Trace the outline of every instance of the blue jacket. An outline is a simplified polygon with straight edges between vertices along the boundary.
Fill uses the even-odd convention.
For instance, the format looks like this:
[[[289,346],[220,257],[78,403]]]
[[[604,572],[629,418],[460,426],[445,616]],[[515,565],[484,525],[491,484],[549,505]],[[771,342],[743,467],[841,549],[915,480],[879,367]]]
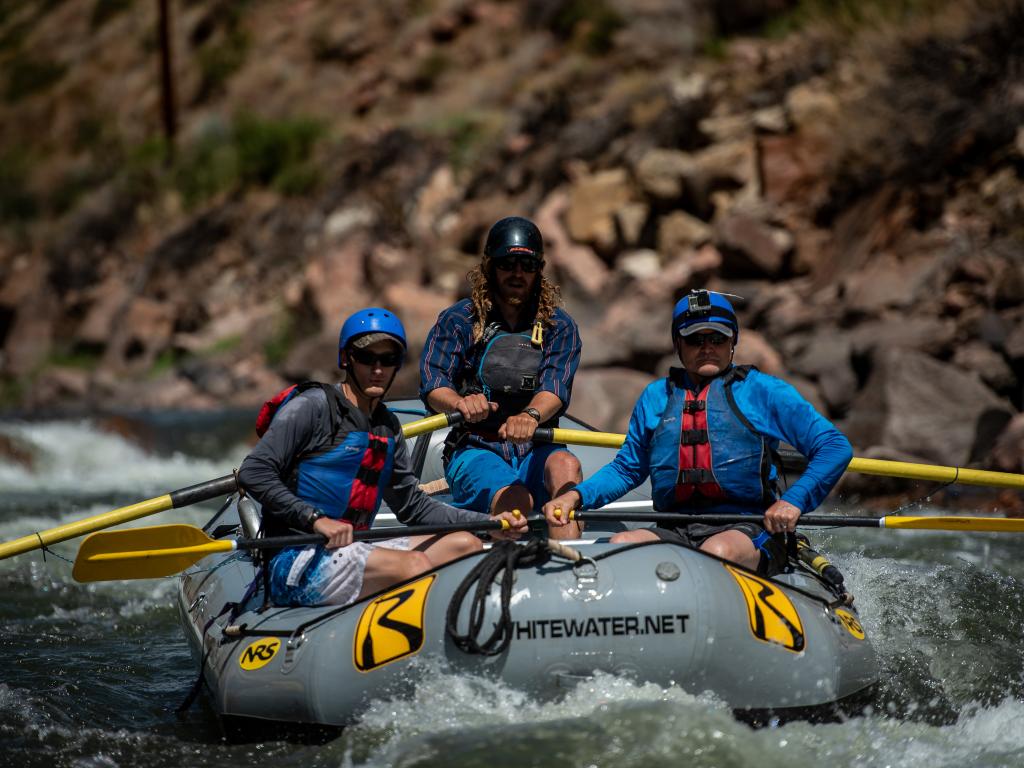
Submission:
[[[745,379],[737,380],[731,385],[737,406],[758,433],[762,435],[772,449],[777,449],[780,440],[790,444],[808,458],[808,465],[801,477],[780,497],[804,512],[812,511],[823,501],[853,458],[849,441],[789,384],[779,379],[752,369]],[[614,459],[576,488],[581,496],[581,509],[598,508],[622,496],[639,485],[650,475],[652,439],[665,413],[672,387],[670,379],[666,378],[654,382],[645,389],[633,410],[625,441]],[[684,382],[688,388],[696,389],[686,376]],[[695,509],[694,512],[721,510]]]

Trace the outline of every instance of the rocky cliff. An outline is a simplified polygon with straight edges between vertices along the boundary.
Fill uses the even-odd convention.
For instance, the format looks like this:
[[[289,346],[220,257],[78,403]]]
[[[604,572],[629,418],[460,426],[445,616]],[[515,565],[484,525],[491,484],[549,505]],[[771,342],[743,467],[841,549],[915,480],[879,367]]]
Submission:
[[[405,320],[415,352],[439,311],[462,294],[488,224],[507,214],[531,215],[545,232],[550,270],[583,334],[584,353],[571,411],[599,427],[622,430],[638,391],[673,361],[668,322],[674,300],[694,286],[737,293],[744,330],[737,359],[788,379],[849,434],[859,453],[1022,471],[1024,310],[1024,2],[837,2],[770,0],[347,0],[170,2],[177,131],[172,145],[162,138],[157,3],[138,0],[49,0],[35,4],[0,3],[0,369],[4,407],[14,412],[62,408],[197,408],[257,404],[290,380],[331,377],[337,329],[345,314],[368,303],[389,306]],[[405,367],[397,389],[415,393],[416,366]]]

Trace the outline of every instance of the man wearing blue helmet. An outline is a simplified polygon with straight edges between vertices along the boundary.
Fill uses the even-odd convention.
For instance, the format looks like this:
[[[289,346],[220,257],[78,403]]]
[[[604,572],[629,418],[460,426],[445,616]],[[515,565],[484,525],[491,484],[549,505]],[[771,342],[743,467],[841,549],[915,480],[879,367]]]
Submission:
[[[445,472],[456,506],[497,514],[513,510],[529,510],[581,480],[580,461],[563,445],[534,445],[531,439],[538,426],[555,426],[568,405],[582,346],[576,324],[560,306],[558,288],[543,275],[543,236],[533,222],[521,217],[507,217],[494,224],[487,235],[482,262],[468,274],[473,294],[442,312],[428,335],[420,364],[422,400],[435,412],[461,411],[465,425],[451,431],[446,442]],[[550,530],[553,537],[572,538],[580,533],[577,523]]]
[[[559,525],[567,509],[601,507],[651,478],[652,498],[656,511],[695,514],[750,514],[751,522],[725,526],[697,524],[670,529],[656,527],[622,532],[612,537],[612,542],[672,541],[688,545],[769,575],[778,572],[786,563],[786,549],[772,534],[794,531],[800,514],[815,509],[832,489],[853,457],[848,440],[789,384],[749,366],[734,366],[732,361],[740,330],[734,308],[723,294],[695,290],[677,303],[672,320],[672,340],[683,367],[671,369],[668,377],[649,384],[634,408],[625,442],[613,461],[575,488],[550,501],[543,509],[550,525]],[[787,442],[809,458],[806,471],[780,496],[773,457],[781,440]]]
[[[239,476],[240,485],[262,505],[264,534],[272,537],[297,531],[321,533],[326,539],[325,544],[286,548],[274,554],[269,564],[271,596],[276,603],[290,605],[345,604],[481,548],[481,542],[471,533],[455,533],[440,537],[402,537],[373,544],[353,541],[353,531],[370,528],[383,499],[404,524],[438,524],[472,522],[488,519],[486,515],[459,509],[434,501],[419,489],[399,422],[382,401],[404,360],[407,346],[404,327],[390,311],[370,307],[347,318],[339,336],[338,364],[344,375],[338,385],[308,383],[294,388],[285,404],[264,419],[262,438],[241,465]],[[514,533],[525,529],[525,519],[505,515]]]

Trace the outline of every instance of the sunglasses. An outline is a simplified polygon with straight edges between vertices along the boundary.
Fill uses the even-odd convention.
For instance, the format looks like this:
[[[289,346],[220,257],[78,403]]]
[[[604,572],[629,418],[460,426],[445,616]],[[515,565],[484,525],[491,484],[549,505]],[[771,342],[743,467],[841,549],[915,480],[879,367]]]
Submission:
[[[401,364],[403,357],[402,353],[398,352],[387,352],[378,354],[365,349],[354,348],[350,350],[350,354],[354,360],[360,364],[367,366],[374,366],[379,363],[381,367],[396,367]]]
[[[537,272],[543,265],[543,261],[535,257],[527,256],[506,255],[492,260],[495,268],[504,272],[512,272],[515,268],[517,262],[522,271],[527,274],[531,274]]]
[[[720,346],[726,343],[731,338],[724,334],[715,332],[704,334],[693,334],[681,337],[685,345],[692,347],[700,347],[707,343],[713,346]]]

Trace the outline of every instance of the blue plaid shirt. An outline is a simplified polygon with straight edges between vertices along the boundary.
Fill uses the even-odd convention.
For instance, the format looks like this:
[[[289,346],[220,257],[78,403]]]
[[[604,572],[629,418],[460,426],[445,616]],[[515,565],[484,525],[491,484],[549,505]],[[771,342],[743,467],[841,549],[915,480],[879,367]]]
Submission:
[[[482,348],[474,348],[472,330],[473,324],[472,301],[464,299],[442,312],[428,335],[420,361],[421,397],[426,404],[427,394],[434,389],[446,387],[462,393],[466,387],[475,383]],[[553,419],[563,414],[570,400],[573,378],[579,363],[582,346],[577,325],[563,309],[556,309],[552,318],[553,325],[544,327],[542,347],[543,356],[538,375],[537,391],[547,391],[557,396],[564,406]],[[514,453],[524,457],[531,449],[531,444],[517,445],[510,442],[488,441],[477,435],[471,435],[467,444],[490,449],[510,461]],[[487,323],[497,322],[504,332],[530,332],[534,320],[530,317],[522,328],[510,328],[504,321],[500,312],[492,311]]]

